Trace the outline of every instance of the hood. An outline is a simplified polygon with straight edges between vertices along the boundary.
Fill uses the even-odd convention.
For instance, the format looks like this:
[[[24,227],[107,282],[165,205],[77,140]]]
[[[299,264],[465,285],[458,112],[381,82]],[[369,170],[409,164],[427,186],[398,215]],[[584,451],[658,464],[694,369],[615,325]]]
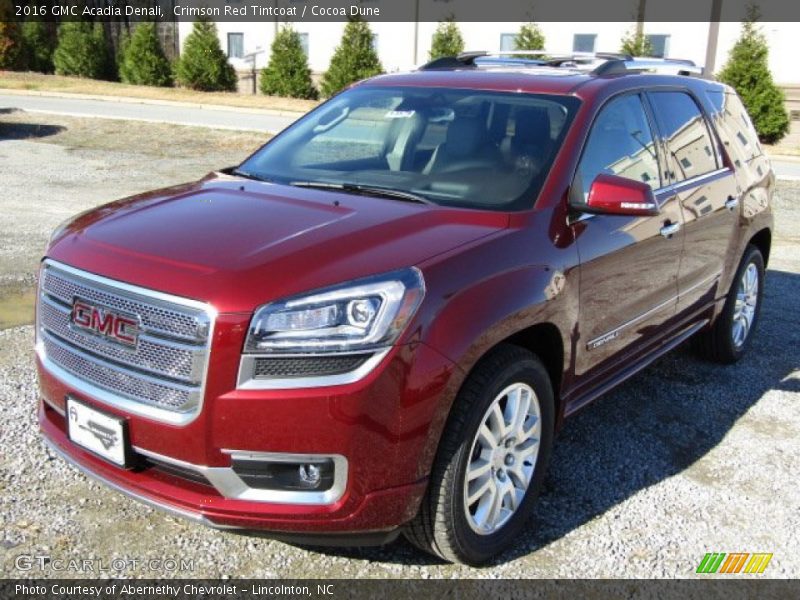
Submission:
[[[217,173],[199,182],[152,192],[109,204],[80,215],[57,235],[47,256],[78,268],[144,287],[212,303],[219,312],[245,312],[272,300],[361,277],[419,264],[429,258],[498,231],[509,224],[506,214],[431,206],[393,200],[243,180]]]

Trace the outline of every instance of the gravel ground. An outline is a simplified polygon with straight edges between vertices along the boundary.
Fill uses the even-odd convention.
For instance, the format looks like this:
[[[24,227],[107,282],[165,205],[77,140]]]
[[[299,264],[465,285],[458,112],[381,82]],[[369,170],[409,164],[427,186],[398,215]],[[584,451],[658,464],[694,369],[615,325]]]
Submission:
[[[800,185],[782,183],[776,201],[778,224],[760,326],[750,354],[739,365],[725,368],[698,361],[686,348],[677,350],[569,420],[557,441],[548,479],[533,521],[516,546],[491,566],[479,570],[439,563],[401,542],[379,549],[326,550],[301,548],[253,536],[216,531],[156,512],[88,480],[44,449],[35,422],[37,391],[32,356],[33,331],[29,324],[0,332],[0,577],[80,576],[77,572],[55,573],[51,569],[20,571],[15,565],[19,556],[42,555],[57,559],[99,559],[109,567],[114,559],[162,560],[166,557],[194,561],[189,570],[175,571],[164,565],[128,567],[105,575],[367,578],[560,577],[691,577],[705,552],[773,552],[767,574],[772,577],[800,577],[800,419],[797,415],[800,387]],[[115,196],[200,175],[215,165],[230,164],[235,152],[218,150],[207,155],[142,163],[145,153],[38,141],[0,140],[0,196],[5,212],[0,241],[0,281],[32,282],[32,267],[50,229],[65,215],[107,199],[110,188]],[[62,121],[74,130],[79,123]]]

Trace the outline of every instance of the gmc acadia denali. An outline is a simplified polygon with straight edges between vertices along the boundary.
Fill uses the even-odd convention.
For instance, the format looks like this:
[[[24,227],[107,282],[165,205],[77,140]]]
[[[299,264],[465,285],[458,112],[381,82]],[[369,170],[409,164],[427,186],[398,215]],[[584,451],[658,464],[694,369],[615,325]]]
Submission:
[[[701,78],[686,61],[636,59],[619,55],[525,58],[469,53],[435,61],[411,73],[380,76],[354,85],[298,120],[238,166],[210,174],[199,181],[120,200],[82,214],[57,228],[41,265],[37,311],[37,360],[43,400],[39,410],[41,428],[52,449],[90,475],[144,502],[215,527],[265,530],[279,538],[311,543],[383,544],[402,532],[416,545],[449,560],[479,565],[503,550],[524,527],[542,484],[554,439],[565,418],[692,336],[706,358],[733,363],[748,349],[758,319],[771,240],[773,173],[742,103],[729,87]]]

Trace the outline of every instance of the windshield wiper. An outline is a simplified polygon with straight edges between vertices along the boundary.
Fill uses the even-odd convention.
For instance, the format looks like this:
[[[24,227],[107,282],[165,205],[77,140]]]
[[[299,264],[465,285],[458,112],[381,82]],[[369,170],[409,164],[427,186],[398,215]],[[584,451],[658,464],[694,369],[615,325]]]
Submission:
[[[317,182],[315,181],[294,181],[289,184],[298,187],[343,191],[343,192],[377,197],[382,197],[425,204],[434,205],[435,203],[425,197],[410,192],[388,188],[348,183]]]
[[[271,182],[273,181],[267,178],[261,177],[252,173],[238,169],[239,168],[235,168],[228,172],[232,175],[245,178],[257,181],[266,182]]]

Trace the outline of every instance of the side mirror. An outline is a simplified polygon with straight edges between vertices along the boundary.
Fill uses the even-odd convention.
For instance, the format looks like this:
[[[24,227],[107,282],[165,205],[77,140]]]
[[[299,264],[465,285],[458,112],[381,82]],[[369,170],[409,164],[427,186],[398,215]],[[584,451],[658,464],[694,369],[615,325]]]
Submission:
[[[599,174],[594,180],[591,185],[586,205],[581,207],[582,211],[590,213],[629,216],[653,216],[658,215],[660,211],[652,190],[646,183],[614,175],[604,174]]]

